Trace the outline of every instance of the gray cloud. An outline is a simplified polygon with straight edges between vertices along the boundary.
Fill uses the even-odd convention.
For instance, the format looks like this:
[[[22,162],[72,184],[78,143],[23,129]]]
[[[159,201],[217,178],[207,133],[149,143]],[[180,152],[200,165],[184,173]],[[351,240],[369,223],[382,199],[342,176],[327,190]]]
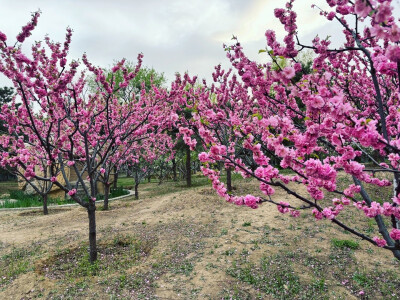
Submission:
[[[74,31],[70,52],[70,58],[80,58],[85,51],[93,64],[108,67],[115,60],[124,57],[135,62],[138,52],[144,52],[144,65],[153,67],[160,72],[164,72],[169,80],[173,80],[175,72],[182,72],[189,70],[191,74],[198,74],[200,78],[210,78],[215,65],[221,63],[226,67],[230,66],[221,45],[225,42],[229,44],[232,34],[237,35],[249,57],[261,61],[267,58],[258,54],[258,50],[265,47],[264,31],[271,28],[277,31],[278,36],[283,36],[282,26],[273,16],[273,7],[283,7],[287,0],[168,0],[101,1],[90,0],[80,1],[76,0],[62,1],[46,0],[32,1],[24,0],[12,1],[0,0],[0,31],[6,33],[10,41],[14,39],[20,29],[30,18],[30,13],[40,8],[43,12],[33,36],[26,41],[27,45],[36,40],[41,40],[47,33],[54,40],[63,41],[66,27],[70,26]],[[322,31],[321,37],[332,32],[336,36],[338,31],[326,23],[316,10],[309,8],[312,2],[318,3],[323,1],[296,0],[295,8],[299,16],[300,36],[308,43],[318,30]],[[9,83],[0,75],[0,86]],[[398,2],[394,5],[399,6]]]

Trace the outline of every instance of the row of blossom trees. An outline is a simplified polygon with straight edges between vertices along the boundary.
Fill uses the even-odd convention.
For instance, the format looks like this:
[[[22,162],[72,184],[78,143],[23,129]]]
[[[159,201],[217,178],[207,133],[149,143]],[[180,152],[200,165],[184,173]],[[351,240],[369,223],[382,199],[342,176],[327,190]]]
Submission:
[[[301,210],[310,209],[316,219],[327,219],[362,239],[390,251],[400,260],[400,113],[399,109],[400,91],[400,30],[393,15],[392,1],[356,0],[327,0],[330,11],[319,10],[322,16],[342,26],[345,42],[340,48],[331,48],[329,39],[314,38],[311,45],[303,45],[297,36],[296,14],[293,10],[293,0],[289,0],[284,9],[276,9],[275,14],[287,33],[282,44],[278,42],[274,31],[266,31],[267,48],[263,51],[271,57],[270,63],[260,64],[247,57],[238,41],[225,49],[234,70],[226,71],[216,66],[211,86],[187,75],[176,77],[168,91],[154,86],[122,100],[120,90],[128,86],[140,69],[142,55],[134,71],[127,70],[124,59],[114,66],[111,74],[91,65],[84,54],[83,61],[86,70],[95,80],[96,91],[87,90],[86,73],[78,73],[79,61],[66,62],[72,31],[68,29],[64,45],[45,39],[46,47],[39,42],[33,45],[31,59],[22,53],[21,45],[37,23],[38,12],[17,37],[17,45],[7,46],[7,36],[0,32],[1,72],[13,81],[22,105],[3,106],[0,118],[6,121],[9,133],[0,137],[2,166],[19,167],[22,176],[28,181],[32,178],[58,186],[89,212],[90,261],[96,260],[95,185],[100,178],[109,189],[111,172],[127,162],[143,173],[147,170],[139,166],[144,162],[151,163],[156,157],[170,153],[174,142],[166,131],[175,128],[191,151],[198,145],[205,151],[199,154],[203,174],[209,178],[218,194],[230,202],[255,208],[264,202],[272,203],[282,212],[297,218]],[[263,196],[235,195],[220,179],[219,167],[222,162],[229,175],[232,170],[246,177],[256,178]],[[380,236],[371,237],[356,229],[354,225],[341,218],[341,212],[350,209],[361,210],[366,217],[375,219]],[[365,184],[381,187],[394,185],[394,197],[379,199],[367,192]],[[301,201],[302,205],[274,200],[275,188],[282,189]],[[310,49],[315,55],[311,69],[300,62],[300,52]],[[79,180],[73,186],[64,173],[67,166],[76,170]],[[354,181],[343,188],[338,185],[339,176],[348,176]],[[77,194],[78,184],[84,189],[86,199]],[[305,186],[307,194],[298,192],[295,185]],[[56,179],[61,174],[67,184],[62,184]],[[77,162],[84,166],[81,170],[76,167]],[[118,74],[118,84],[112,74]],[[360,161],[369,161],[368,167]]]
[[[400,30],[394,16],[391,1],[349,0],[328,0],[330,11],[319,10],[321,15],[331,21],[337,22],[343,29],[345,43],[339,48],[331,48],[329,39],[314,38],[311,45],[303,45],[297,35],[296,13],[290,0],[284,9],[275,9],[275,15],[283,25],[286,33],[283,44],[277,42],[275,31],[267,30],[266,35],[268,48],[259,51],[268,53],[272,62],[264,64],[257,63],[246,56],[239,42],[225,48],[228,57],[241,80],[218,67],[213,75],[214,84],[192,93],[189,102],[193,108],[192,125],[181,130],[190,146],[194,135],[200,136],[201,145],[206,151],[200,154],[199,158],[203,163],[203,172],[212,182],[216,192],[230,202],[255,208],[263,202],[274,203],[281,213],[289,213],[296,218],[302,209],[309,208],[316,219],[327,219],[355,235],[373,244],[391,251],[396,258],[400,260],[400,107]],[[252,177],[259,181],[263,197],[248,195],[235,195],[227,191],[225,184],[221,182],[219,171],[215,168],[218,161],[246,177]],[[340,217],[342,210],[361,210],[367,218],[374,218],[380,235],[371,237],[356,229],[355,225]],[[393,185],[394,195],[384,199],[368,193],[365,184],[381,187]],[[311,72],[306,72],[299,59],[301,50],[312,50],[315,55]],[[275,200],[273,196],[276,188],[282,189],[302,202],[301,206],[291,203]],[[338,177],[348,175],[354,182],[341,189],[338,185]],[[306,186],[307,195],[298,192],[296,184]],[[292,174],[282,173],[281,169],[290,169]],[[279,166],[271,163],[271,158],[280,162]],[[283,58],[287,62],[285,67],[280,62]],[[332,201],[322,201],[330,197],[334,194]],[[252,154],[243,156],[243,151]],[[368,167],[360,161],[368,162]]]
[[[132,94],[130,99],[123,101],[118,97],[119,90],[128,86],[140,69],[143,55],[138,55],[138,62],[134,70],[128,72],[123,59],[112,68],[112,73],[118,72],[123,76],[116,85],[113,76],[106,78],[109,74],[91,64],[85,55],[81,58],[86,71],[78,73],[79,61],[68,61],[67,56],[71,40],[72,31],[68,28],[64,44],[53,42],[47,36],[44,42],[37,42],[32,46],[30,56],[22,53],[22,45],[36,25],[40,14],[37,12],[19,34],[15,45],[8,45],[6,35],[0,32],[0,71],[12,81],[18,95],[12,104],[3,106],[0,117],[6,124],[8,132],[0,136],[1,152],[0,162],[2,167],[12,167],[17,169],[20,176],[30,182],[33,178],[47,188],[44,190],[35,189],[45,197],[53,184],[64,191],[76,202],[87,209],[89,220],[90,261],[95,261],[97,257],[96,240],[96,222],[95,213],[96,207],[97,181],[102,181],[105,186],[105,206],[107,210],[111,171],[120,167],[122,163],[135,160],[153,146],[155,141],[164,141],[161,145],[173,143],[164,132],[174,123],[170,116],[170,106],[165,105],[163,95],[156,88],[148,93],[143,89],[139,95]],[[92,74],[97,87],[95,91],[87,88],[88,74]],[[66,171],[67,167],[75,172],[78,179],[75,183],[70,181]],[[84,189],[84,194],[76,193],[79,188]],[[23,104],[16,107],[19,100]]]

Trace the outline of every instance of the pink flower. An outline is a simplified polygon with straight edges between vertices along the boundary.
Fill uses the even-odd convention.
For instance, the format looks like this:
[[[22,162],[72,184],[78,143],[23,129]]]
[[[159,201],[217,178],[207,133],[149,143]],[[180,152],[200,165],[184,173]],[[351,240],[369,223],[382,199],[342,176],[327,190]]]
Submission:
[[[396,208],[389,203],[388,202],[384,202],[383,205],[383,214],[386,216],[390,216],[394,213],[395,209]]]
[[[331,220],[335,218],[335,216],[331,208],[324,208],[322,212],[322,213],[325,217],[326,218]]]
[[[354,9],[356,14],[357,14],[361,17],[365,18],[369,13],[371,10],[372,9],[368,6],[367,1],[363,0],[357,0],[355,3]]]
[[[248,71],[246,72],[242,75],[242,78],[243,82],[248,83],[252,82],[251,81],[251,76],[252,78],[251,72]]]
[[[391,11],[392,9],[389,4],[385,3],[379,6],[378,11],[375,15],[374,20],[377,23],[381,23],[387,21],[391,15]]]
[[[400,62],[400,47],[396,45],[391,45],[387,47],[386,52],[386,57],[390,60],[394,62]]]
[[[283,75],[288,79],[290,79],[294,77],[295,75],[295,71],[293,67],[285,67],[282,71]]]
[[[375,201],[373,201],[370,207],[366,206],[363,206],[362,208],[366,216],[372,218],[378,215],[383,214],[384,210],[382,206],[381,208],[381,205]]]
[[[209,158],[207,153],[205,152],[201,152],[198,156],[198,157],[201,163],[202,162],[207,162]]]
[[[297,210],[291,210],[290,213],[292,217],[296,218],[300,216],[300,212]]]
[[[315,218],[319,220],[323,218],[323,214],[319,211],[317,211],[319,210],[315,208],[312,210],[312,214],[316,217]]]
[[[327,15],[327,19],[329,20],[333,20],[336,14],[336,13],[332,11]]]
[[[101,168],[100,171],[101,174],[105,174],[106,170],[103,168]]]
[[[7,39],[6,35],[2,32],[0,30],[0,41],[1,41],[5,42]]]
[[[279,204],[281,205],[277,205],[277,207],[278,211],[284,214],[285,213],[289,212],[289,203],[287,202],[281,201]]]
[[[57,178],[53,176],[54,177],[51,177],[50,181],[53,182],[53,183],[57,181]]]
[[[308,101],[311,107],[315,109],[319,109],[323,107],[325,104],[325,102],[321,96],[311,96]]]
[[[67,164],[69,166],[73,166],[75,163],[75,161],[68,161]]]
[[[374,237],[373,238],[373,239],[376,243],[378,247],[383,247],[387,245],[387,242],[383,239],[380,238],[376,236]]]
[[[244,198],[244,203],[245,205],[250,207],[252,208],[256,208],[257,206],[258,198],[254,197],[256,196],[250,195],[246,195]]]
[[[75,189],[73,189],[69,191],[68,194],[70,196],[72,196],[76,194],[77,190]]]
[[[260,190],[266,195],[272,195],[276,192],[275,191],[270,185],[266,184],[263,182],[261,182],[260,185]]]
[[[399,229],[395,229],[394,227],[390,233],[390,237],[395,240],[400,240],[400,231]]]

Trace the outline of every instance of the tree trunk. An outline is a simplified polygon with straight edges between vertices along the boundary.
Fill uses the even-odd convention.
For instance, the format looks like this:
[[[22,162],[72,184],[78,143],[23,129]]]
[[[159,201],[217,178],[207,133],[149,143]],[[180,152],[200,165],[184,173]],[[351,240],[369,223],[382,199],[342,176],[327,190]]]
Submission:
[[[135,190],[135,199],[138,200],[139,199],[139,195],[138,188],[139,184],[135,184],[135,188],[134,186]]]
[[[177,181],[177,170],[176,161],[174,157],[172,160],[173,179],[173,181]]]
[[[151,176],[148,176],[148,183],[152,182],[151,181]]]
[[[187,187],[191,187],[192,184],[191,179],[191,151],[189,146],[187,146],[186,149],[186,177]]]
[[[159,181],[158,185],[161,185],[162,184],[163,176],[163,164],[161,164],[160,168]]]
[[[109,208],[109,198],[110,188],[110,184],[104,184],[104,195],[103,210],[108,210]]]
[[[139,183],[139,179],[137,171],[135,173],[135,199],[137,200],[139,199],[139,195],[138,188],[140,181]],[[150,180],[150,177],[149,178]]]
[[[118,174],[119,176],[118,172],[117,167],[114,167],[114,174],[113,189],[115,189],[116,191],[117,188]]]
[[[43,213],[44,215],[48,215],[48,210],[47,203],[48,197],[47,193],[42,196],[43,204]]]
[[[229,166],[227,169],[226,167],[227,179],[227,190],[228,192],[232,192],[232,185],[231,172],[232,170]]]
[[[89,238],[90,258],[90,262],[92,263],[96,261],[97,260],[97,256],[96,235],[96,228],[95,209],[96,211],[95,203],[91,200],[88,208],[89,226]]]

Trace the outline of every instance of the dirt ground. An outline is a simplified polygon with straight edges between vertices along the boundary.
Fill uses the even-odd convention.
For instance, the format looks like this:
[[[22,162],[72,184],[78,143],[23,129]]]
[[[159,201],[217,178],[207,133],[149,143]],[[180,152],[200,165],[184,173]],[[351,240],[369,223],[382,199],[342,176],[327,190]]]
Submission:
[[[88,227],[87,213],[80,207],[52,208],[48,216],[42,215],[40,211],[0,211],[0,254],[3,258],[3,279],[0,286],[0,299],[219,299],[288,299],[298,292],[299,298],[328,299],[345,299],[368,298],[397,299],[399,287],[397,282],[392,282],[398,291],[391,292],[392,284],[381,294],[375,294],[373,284],[369,281],[358,280],[354,274],[363,273],[367,279],[374,270],[398,272],[399,264],[393,260],[391,254],[345,233],[328,221],[315,222],[308,212],[296,219],[280,214],[275,207],[266,204],[255,210],[226,203],[209,187],[198,187],[161,195],[152,194],[143,185],[140,200],[129,199],[111,202],[111,211],[96,211],[99,248],[126,246],[118,239],[130,237],[139,242],[140,255],[131,258],[123,253],[125,249],[111,254],[105,250],[99,259],[99,269],[90,275],[82,273],[81,259],[82,251],[76,257],[70,254],[87,245]],[[272,281],[280,276],[279,270],[288,266],[292,268],[286,272],[295,274],[302,286],[307,286],[310,294],[301,294],[289,277],[280,286]],[[360,244],[358,250],[338,249],[332,247],[332,238],[353,240]],[[277,286],[288,291],[271,291],[263,287],[261,280],[272,280],[270,286]],[[256,188],[255,184],[239,185],[237,192],[245,193]],[[288,200],[290,196],[278,190],[273,199],[280,201]],[[59,261],[64,257],[72,265],[79,267],[62,265]],[[268,269],[260,267],[262,257],[268,261]],[[254,275],[244,276],[248,266],[254,269]],[[315,271],[313,260],[322,273]],[[353,265],[346,270],[348,261]],[[371,293],[368,285],[364,282],[371,283]]]

